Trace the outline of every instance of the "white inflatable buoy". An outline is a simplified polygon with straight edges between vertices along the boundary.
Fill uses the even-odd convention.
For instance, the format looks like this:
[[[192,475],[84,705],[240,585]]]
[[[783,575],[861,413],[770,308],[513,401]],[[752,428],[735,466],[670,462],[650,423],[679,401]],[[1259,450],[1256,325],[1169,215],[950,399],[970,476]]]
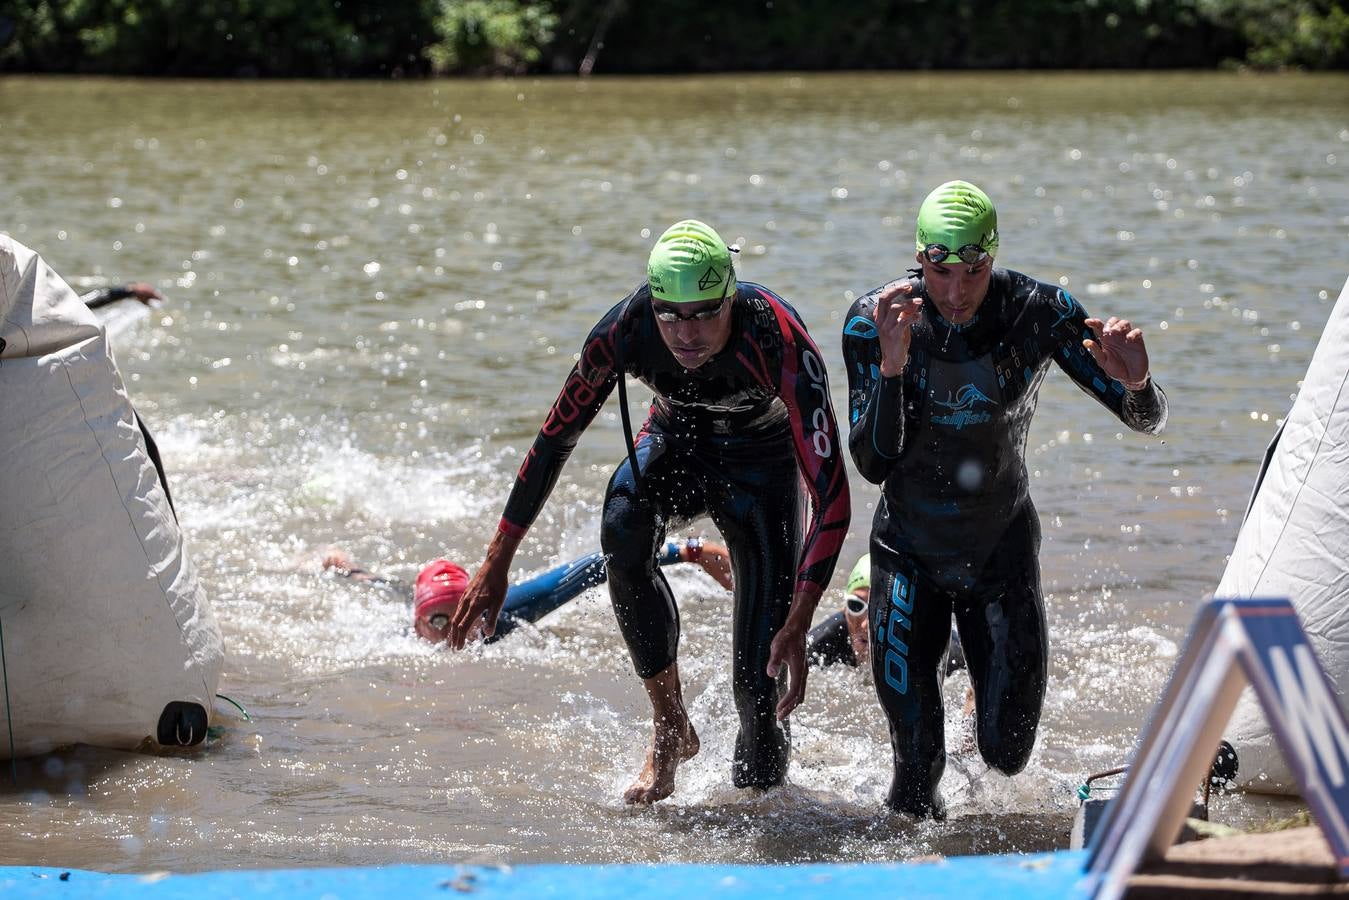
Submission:
[[[1270,449],[1249,510],[1215,595],[1222,598],[1289,597],[1343,706],[1349,693],[1349,284],[1348,280],[1327,322],[1294,405]],[[1262,711],[1249,688],[1241,699],[1226,735],[1239,759],[1238,787],[1254,792],[1296,795],[1298,789]]]
[[[131,750],[150,739],[166,745],[193,745],[204,738],[223,661],[221,635],[187,556],[171,503],[121,379],[102,327],[73,291],[34,251],[0,234],[0,526],[0,752],[0,759],[40,753],[75,742]]]

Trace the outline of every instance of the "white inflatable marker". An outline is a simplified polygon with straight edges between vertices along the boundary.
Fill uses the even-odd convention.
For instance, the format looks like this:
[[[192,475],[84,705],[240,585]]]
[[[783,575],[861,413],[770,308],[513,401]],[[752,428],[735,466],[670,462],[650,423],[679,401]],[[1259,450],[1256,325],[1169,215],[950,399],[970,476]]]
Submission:
[[[203,739],[223,661],[220,633],[183,546],[183,538],[130,403],[103,328],[70,287],[32,249],[0,235],[0,466],[0,558],[7,564],[0,582],[0,618],[5,638],[5,713],[13,744],[0,747],[5,756],[38,754],[72,742],[132,750],[150,738],[166,744],[198,743]]]
[[[1267,464],[1215,595],[1224,597],[1289,596],[1329,677],[1338,703],[1349,697],[1349,284],[1347,280],[1326,324],[1296,400],[1267,457]],[[1239,758],[1238,786],[1254,792],[1297,794],[1297,785],[1254,698],[1248,691],[1238,706],[1227,735]]]

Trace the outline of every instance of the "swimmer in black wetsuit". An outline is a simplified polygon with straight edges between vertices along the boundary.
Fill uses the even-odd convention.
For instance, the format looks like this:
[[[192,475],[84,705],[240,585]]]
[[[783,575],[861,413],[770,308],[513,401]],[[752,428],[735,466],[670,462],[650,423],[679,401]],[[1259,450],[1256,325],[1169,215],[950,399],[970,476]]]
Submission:
[[[811,629],[808,638],[808,654],[811,665],[826,666],[841,664],[853,667],[870,663],[870,631],[867,614],[869,604],[871,567],[870,554],[864,554],[858,560],[849,576],[844,608],[827,617]],[[963,668],[965,664],[958,634],[953,628],[945,672],[946,677]],[[972,697],[968,704],[972,712]]]
[[[711,228],[692,220],[676,223],[661,236],[651,254],[647,279],[596,324],[524,463],[493,541],[452,622],[450,644],[457,649],[480,622],[489,632],[503,604],[510,562],[522,537],[542,506],[570,452],[624,373],[637,378],[656,393],[648,420],[611,480],[605,499],[601,537],[617,621],[652,705],[654,733],[645,766],[624,797],[630,803],[653,803],[673,792],[676,767],[698,751],[698,738],[685,710],[676,660],[680,620],[669,587],[653,561],[668,527],[708,514],[730,548],[734,575],[733,690],[740,721],[731,774],[737,787],[770,787],[785,778],[789,744],[783,722],[805,695],[807,631],[821,592],[831,576],[849,521],[848,488],[822,358],[795,311],[767,288],[735,280],[730,250]],[[804,481],[814,507],[803,537],[798,485]],[[779,698],[779,676],[790,680]]]
[[[862,476],[884,487],[873,521],[870,622],[875,641],[871,659],[877,693],[890,725],[895,772],[887,802],[892,808],[921,817],[945,816],[937,786],[946,762],[939,674],[953,612],[975,692],[977,748],[988,763],[1009,776],[1023,769],[1033,746],[1047,678],[1047,634],[1039,578],[1040,525],[1028,491],[1023,449],[1039,389],[1052,359],[1083,389],[1134,430],[1156,435],[1166,422],[1167,401],[1151,378],[1142,332],[1125,320],[1088,318],[1078,301],[1056,286],[992,265],[998,242],[996,212],[984,192],[964,182],[950,182],[932,191],[919,212],[916,245],[920,269],[855,301],[843,328],[843,350],[849,378],[850,450]]]

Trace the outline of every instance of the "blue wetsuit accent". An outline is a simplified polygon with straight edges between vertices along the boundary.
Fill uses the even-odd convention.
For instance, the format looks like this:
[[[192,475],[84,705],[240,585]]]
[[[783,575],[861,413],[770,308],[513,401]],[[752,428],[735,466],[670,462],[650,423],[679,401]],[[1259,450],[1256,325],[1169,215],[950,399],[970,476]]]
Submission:
[[[578,596],[586,590],[605,582],[605,556],[598,551],[577,560],[558,566],[522,583],[513,585],[508,589],[504,605],[498,618],[495,633],[485,641],[494,642],[510,633],[521,623],[534,622]]]

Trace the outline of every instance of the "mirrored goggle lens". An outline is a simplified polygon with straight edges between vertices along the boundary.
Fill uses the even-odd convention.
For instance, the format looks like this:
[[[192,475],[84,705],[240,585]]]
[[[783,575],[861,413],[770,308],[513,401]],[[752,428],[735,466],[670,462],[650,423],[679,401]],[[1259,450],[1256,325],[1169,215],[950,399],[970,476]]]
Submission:
[[[866,611],[866,603],[857,597],[850,597],[845,602],[845,608],[848,613],[854,616],[863,615]]]
[[[725,303],[725,297],[713,306],[691,314],[685,314],[666,308],[657,309],[655,313],[656,317],[659,321],[670,323],[684,321],[706,322],[715,319],[720,313]]]
[[[988,257],[987,251],[980,245],[971,243],[964,245],[954,252],[959,260],[971,265],[981,262]],[[946,245],[933,243],[925,246],[923,252],[927,260],[932,263],[943,263],[952,252]]]

